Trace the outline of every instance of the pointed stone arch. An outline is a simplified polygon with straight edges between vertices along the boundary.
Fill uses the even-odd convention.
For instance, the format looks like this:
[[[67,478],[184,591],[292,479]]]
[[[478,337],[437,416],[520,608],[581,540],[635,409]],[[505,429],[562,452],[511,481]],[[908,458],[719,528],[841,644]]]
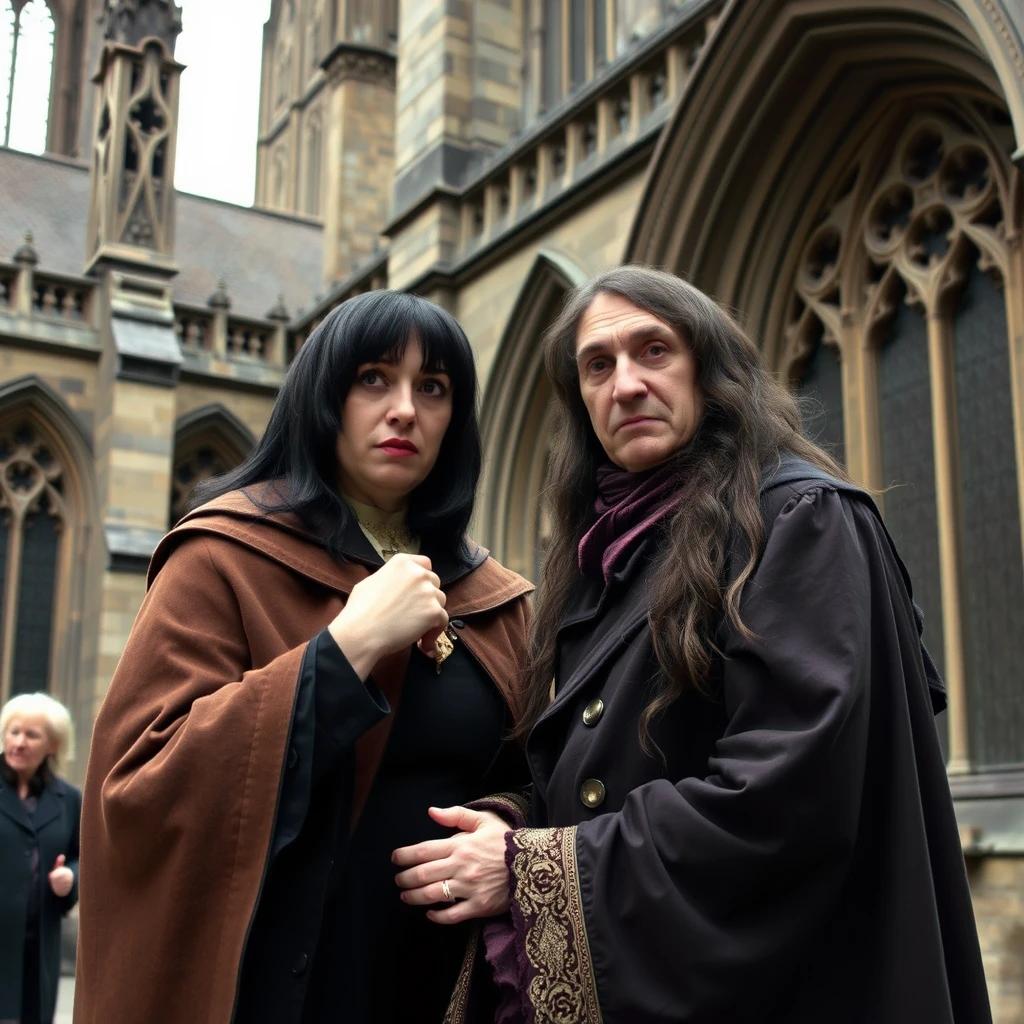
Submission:
[[[540,497],[546,466],[546,443],[551,391],[543,366],[542,336],[557,315],[568,291],[584,281],[587,274],[569,258],[553,250],[540,250],[528,274],[504,330],[484,395],[482,422],[485,459],[482,535],[498,559],[514,570],[535,579],[544,532]]]
[[[197,483],[235,468],[247,457],[256,442],[256,438],[240,418],[221,403],[212,403],[183,414],[176,424],[169,521],[172,525],[183,515],[192,490]]]
[[[68,706],[78,726],[79,751],[92,719],[89,670],[94,663],[99,604],[88,591],[89,583],[99,578],[105,564],[105,548],[98,524],[99,516],[91,436],[55,388],[36,375],[26,375],[0,385],[0,505],[3,509],[2,568],[0,574],[0,684],[5,695],[11,692],[20,648],[26,641],[24,593],[38,599],[44,575],[49,582],[45,595],[51,601],[35,608],[47,619],[43,626],[36,622],[33,629],[49,632],[40,656],[28,659],[39,670],[31,685],[48,690]],[[43,566],[32,564],[30,580],[23,560],[26,523],[34,518],[55,533],[50,559]]]
[[[879,0],[737,0],[728,6],[709,41],[659,142],[627,247],[628,259],[672,268],[747,314],[758,334],[773,283],[771,270],[784,258],[794,227],[806,210],[805,195],[815,190],[835,155],[871,110],[879,114],[887,103],[956,94],[985,107],[1010,127],[1017,160],[1024,159],[1024,59],[1016,42],[1019,29],[998,0],[908,0],[898,5]],[[999,45],[977,27],[999,24]]]

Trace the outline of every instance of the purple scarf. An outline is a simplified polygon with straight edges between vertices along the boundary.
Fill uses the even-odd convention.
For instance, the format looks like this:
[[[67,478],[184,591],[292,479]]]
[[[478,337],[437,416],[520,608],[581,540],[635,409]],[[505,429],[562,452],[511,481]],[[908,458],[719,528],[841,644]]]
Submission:
[[[651,528],[671,515],[683,500],[684,492],[674,459],[662,466],[639,473],[631,473],[609,462],[602,464],[597,471],[597,497],[595,503],[596,520],[580,541],[578,552],[580,572],[595,577],[601,575],[607,585],[616,567],[626,561]]]

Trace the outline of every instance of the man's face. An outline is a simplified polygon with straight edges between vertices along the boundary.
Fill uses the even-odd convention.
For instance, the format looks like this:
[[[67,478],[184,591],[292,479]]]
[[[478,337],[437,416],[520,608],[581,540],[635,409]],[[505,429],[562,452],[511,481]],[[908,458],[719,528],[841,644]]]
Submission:
[[[697,363],[687,342],[665,323],[619,295],[600,293],[586,310],[577,331],[576,352],[580,391],[596,434],[610,460],[630,472],[644,471],[663,463],[682,448],[695,434],[703,413],[703,402],[698,383]]]

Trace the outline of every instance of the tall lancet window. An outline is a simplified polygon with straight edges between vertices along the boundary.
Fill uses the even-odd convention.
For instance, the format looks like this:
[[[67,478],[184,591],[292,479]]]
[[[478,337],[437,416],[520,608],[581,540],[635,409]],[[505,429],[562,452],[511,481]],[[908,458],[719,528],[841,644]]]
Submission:
[[[0,623],[0,694],[7,695],[48,689],[50,681],[57,586],[62,536],[66,522],[63,467],[31,421],[22,421],[0,432]]]
[[[45,0],[0,0],[0,118],[0,141],[3,145],[29,152],[42,153],[46,148],[55,35],[54,19]]]

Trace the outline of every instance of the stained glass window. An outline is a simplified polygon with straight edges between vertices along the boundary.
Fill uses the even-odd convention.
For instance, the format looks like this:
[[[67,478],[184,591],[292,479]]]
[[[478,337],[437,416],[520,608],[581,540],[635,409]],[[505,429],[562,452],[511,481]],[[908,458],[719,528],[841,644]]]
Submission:
[[[797,392],[801,402],[806,434],[824,448],[840,463],[845,463],[842,379],[842,370],[837,351],[831,347],[820,342],[805,369]]]
[[[0,432],[0,608],[0,691],[6,694],[44,690],[49,687],[53,644],[54,614],[64,524],[63,467],[32,422],[13,423]]]
[[[941,673],[943,669],[943,634],[930,381],[926,323],[920,312],[900,302],[895,319],[879,357],[880,432],[883,482],[887,489],[882,497],[886,522],[913,580],[915,598],[925,615],[925,641]]]
[[[965,588],[963,611],[966,668],[972,727],[972,760],[977,767],[1007,765],[1024,761],[1024,687],[1020,686],[1024,647],[1024,564],[1022,554],[1006,313],[1004,295],[987,275],[975,269],[955,322],[955,370],[962,493],[964,574]]]
[[[17,619],[14,635],[14,652],[10,692],[14,694],[48,689],[59,534],[59,522],[53,514],[49,499],[43,496],[39,511],[26,517],[23,524],[20,575],[17,590]]]

